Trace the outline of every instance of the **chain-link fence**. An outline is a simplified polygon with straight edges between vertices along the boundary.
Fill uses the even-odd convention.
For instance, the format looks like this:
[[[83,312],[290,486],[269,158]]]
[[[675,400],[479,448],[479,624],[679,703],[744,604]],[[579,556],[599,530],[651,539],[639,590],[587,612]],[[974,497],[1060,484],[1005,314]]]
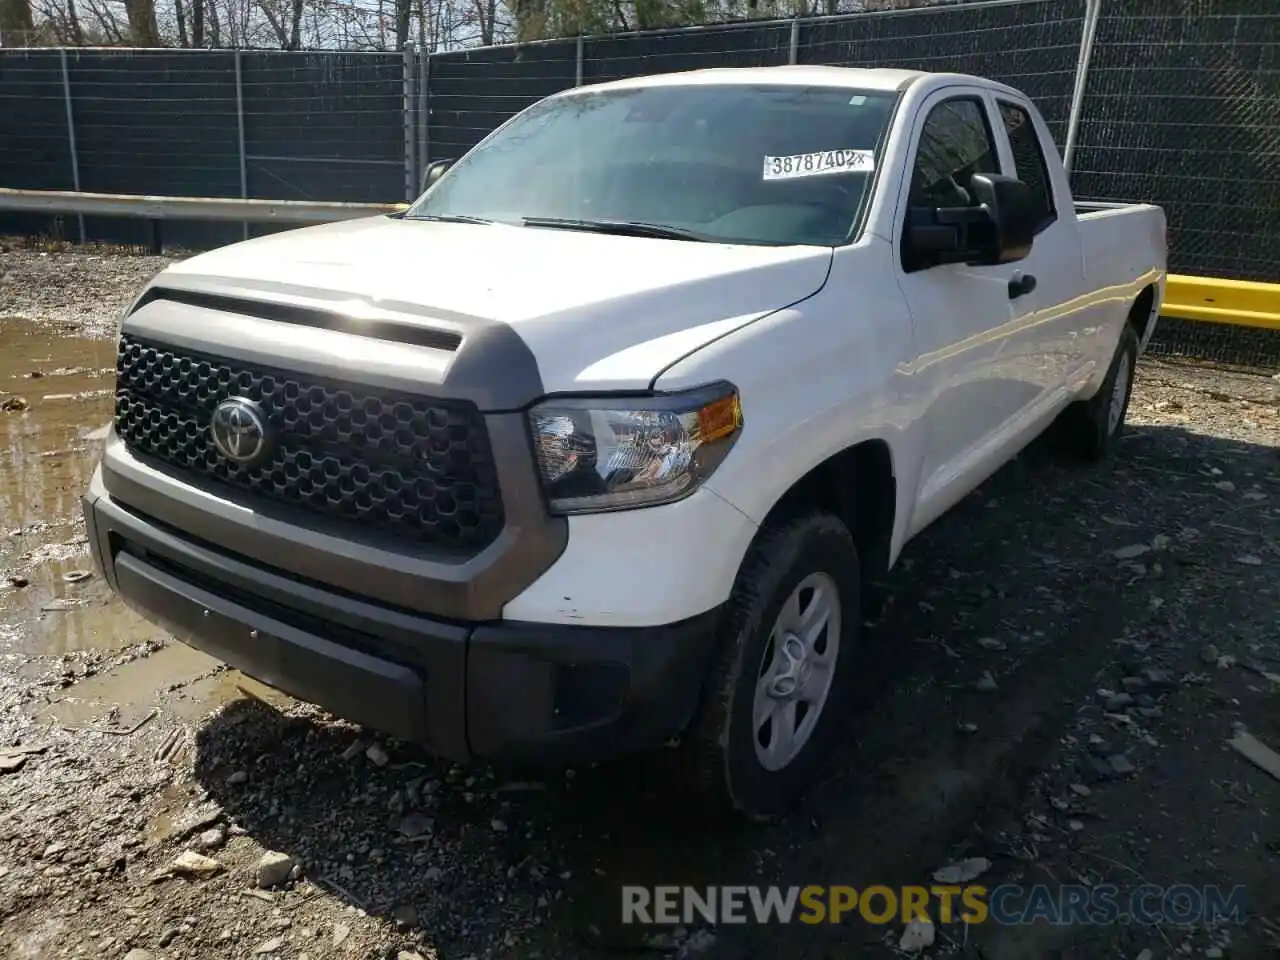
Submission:
[[[1079,198],[1146,201],[1163,206],[1169,219],[1171,270],[1184,274],[1280,282],[1280,0],[1125,0],[1104,5],[1093,45],[1073,167],[1073,187]]]
[[[1073,186],[1080,199],[1158,202],[1168,215],[1172,271],[1280,283],[1280,2],[1267,0],[980,0],[905,11],[688,28],[455,51],[431,55],[206,51],[0,50],[0,186],[127,193],[367,201],[389,201],[411,196],[427,161],[460,156],[504,120],[545,95],[578,85],[623,77],[705,67],[797,64],[882,65],[973,73],[1008,82],[1034,98],[1072,164]],[[239,226],[194,224],[165,230],[169,241],[200,247],[238,238]],[[142,226],[88,218],[82,227],[91,238],[139,241]],[[1181,338],[1201,336],[1213,351],[1224,333],[1208,324],[1175,325]],[[48,229],[48,219],[0,215],[0,231]]]
[[[405,109],[406,60],[402,55],[331,52],[92,50],[0,50],[0,187],[144,195],[371,201],[406,197],[406,126],[417,114]],[[0,215],[0,231],[37,232],[60,230],[72,236],[136,244],[146,240],[146,225],[136,221],[86,217],[80,222],[51,224],[49,217]],[[246,229],[236,224],[178,223],[166,227],[165,240],[185,247],[208,247],[242,238]]]

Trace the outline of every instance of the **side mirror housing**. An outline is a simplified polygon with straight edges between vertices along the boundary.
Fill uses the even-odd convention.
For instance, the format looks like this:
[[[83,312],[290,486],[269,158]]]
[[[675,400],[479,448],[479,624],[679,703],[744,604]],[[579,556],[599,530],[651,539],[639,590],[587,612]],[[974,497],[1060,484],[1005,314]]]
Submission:
[[[1032,249],[1037,216],[1032,192],[1026,184],[1014,178],[993,174],[975,174],[970,178],[969,187],[976,204],[967,206],[911,209],[907,225],[907,244],[903,258],[911,263],[910,269],[919,269],[940,264],[962,262],[971,265],[995,265],[1024,259]]]
[[[423,172],[420,193],[424,193],[439,180],[455,161],[451,158],[430,162]]]
[[[1014,178],[991,174],[976,174],[971,179],[971,187],[974,197],[987,212],[993,229],[985,239],[986,243],[975,251],[979,256],[970,263],[992,265],[1013,262],[1024,259],[1032,249],[1037,221],[1034,196],[1030,187],[1025,183]]]

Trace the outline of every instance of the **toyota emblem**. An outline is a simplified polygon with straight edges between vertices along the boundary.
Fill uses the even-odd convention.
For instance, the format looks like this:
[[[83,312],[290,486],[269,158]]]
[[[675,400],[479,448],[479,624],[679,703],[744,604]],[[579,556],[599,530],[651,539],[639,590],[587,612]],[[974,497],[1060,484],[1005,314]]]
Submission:
[[[211,432],[214,445],[223,456],[237,465],[245,466],[263,458],[268,451],[270,438],[265,414],[257,403],[241,397],[234,397],[226,400],[216,407],[212,415]]]

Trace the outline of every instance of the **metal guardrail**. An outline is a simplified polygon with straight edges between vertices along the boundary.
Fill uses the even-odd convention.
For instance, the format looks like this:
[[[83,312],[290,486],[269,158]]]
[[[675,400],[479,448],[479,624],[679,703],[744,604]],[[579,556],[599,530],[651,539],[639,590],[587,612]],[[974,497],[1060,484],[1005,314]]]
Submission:
[[[1187,320],[1195,320],[1280,331],[1280,284],[1174,275],[1169,275],[1160,314]]]
[[[403,203],[364,203],[141,196],[0,188],[0,210],[56,214],[116,216],[146,219],[157,225],[152,238],[154,247],[159,246],[158,221],[178,219],[306,224],[322,223],[401,211],[408,207]],[[1164,316],[1280,331],[1280,284],[1175,275],[1169,275],[1160,313]],[[1080,204],[1081,209],[1100,209],[1113,204]]]
[[[43,191],[0,188],[0,210],[53,214],[72,214],[138,218],[150,220],[194,220],[243,222],[322,223],[400,211],[407,207],[402,203],[376,204],[372,203],[295,201],[252,199],[143,196],[62,191]]]

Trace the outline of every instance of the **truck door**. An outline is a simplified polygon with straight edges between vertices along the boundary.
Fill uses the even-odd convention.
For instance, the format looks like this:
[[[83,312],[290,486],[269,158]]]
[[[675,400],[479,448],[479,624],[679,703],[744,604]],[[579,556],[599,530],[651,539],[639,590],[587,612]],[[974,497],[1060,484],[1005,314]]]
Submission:
[[[994,96],[999,121],[997,136],[1007,172],[1030,186],[1040,209],[1040,221],[1030,255],[1015,265],[1022,273],[1022,293],[1015,308],[1022,312],[1024,335],[1018,338],[1018,351],[1022,356],[1021,368],[1045,413],[1069,393],[1075,394],[1081,376],[1087,377],[1085,311],[1079,297],[1084,287],[1084,267],[1078,227],[1059,160],[1046,154],[1046,150],[1055,150],[1046,128],[1032,107],[998,92]]]
[[[915,366],[924,427],[921,478],[914,528],[930,522],[1000,464],[993,449],[1006,428],[1032,399],[1013,347],[1024,305],[1010,295],[1010,285],[1019,265],[971,266],[961,263],[936,263],[914,254],[906,239],[908,218],[927,208],[977,206],[969,181],[975,173],[1002,173],[989,100],[983,88],[953,87],[935,93],[923,104],[908,158],[909,172],[898,203],[894,241],[901,288],[912,315],[919,354]]]

